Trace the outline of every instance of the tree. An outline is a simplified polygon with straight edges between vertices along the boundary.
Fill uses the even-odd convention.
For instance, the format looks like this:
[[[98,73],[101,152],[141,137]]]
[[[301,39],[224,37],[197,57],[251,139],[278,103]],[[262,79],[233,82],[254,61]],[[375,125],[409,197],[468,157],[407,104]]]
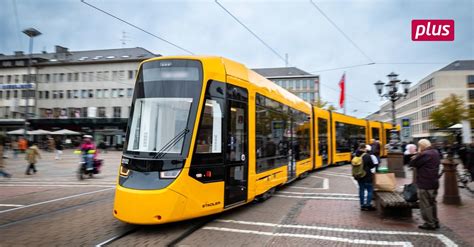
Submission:
[[[469,113],[465,106],[464,100],[460,96],[452,94],[446,98],[441,101],[441,105],[435,108],[435,110],[431,114],[429,119],[433,121],[434,126],[440,129],[446,129],[453,125],[460,123],[461,121],[469,118]]]
[[[317,99],[317,100],[313,102],[313,106],[331,111],[333,111],[337,110],[337,108],[330,104],[329,103],[329,102],[321,100],[322,99]]]

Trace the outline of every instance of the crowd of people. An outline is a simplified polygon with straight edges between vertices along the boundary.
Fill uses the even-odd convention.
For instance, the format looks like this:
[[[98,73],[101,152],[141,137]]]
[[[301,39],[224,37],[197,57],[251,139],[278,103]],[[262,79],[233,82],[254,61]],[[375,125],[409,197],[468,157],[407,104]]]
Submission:
[[[41,148],[47,152],[55,152],[55,159],[60,161],[64,148],[64,142],[62,138],[56,138],[48,137],[42,140],[41,144],[35,141],[29,141],[22,137],[14,138],[16,137],[7,138],[6,136],[0,135],[0,176],[10,178],[12,175],[5,170],[5,164],[9,157],[10,158],[16,160],[20,154],[24,154],[24,158],[26,162],[27,168],[25,174],[28,175],[36,174],[38,171],[36,165],[39,159],[41,159]],[[87,169],[91,169],[93,160],[97,158],[96,146],[91,135],[85,135],[74,142],[76,147],[82,152],[82,158],[87,165]],[[102,140],[98,147],[105,151],[108,148]],[[95,151],[91,155],[91,150]]]
[[[428,139],[422,139],[417,142],[418,146],[413,143],[403,144],[404,159],[404,163],[416,171],[415,182],[421,215],[424,223],[418,227],[425,230],[435,230],[439,228],[439,220],[437,216],[437,211],[436,198],[439,187],[439,180],[441,176],[440,169],[441,160],[448,152],[461,160],[463,167],[471,173],[471,178],[474,178],[474,144],[467,145],[454,143],[453,145],[442,145],[438,143],[434,146]],[[376,140],[371,140],[371,145],[361,144],[356,152],[352,161],[353,168],[352,173],[359,186],[359,195],[361,211],[371,211],[376,209],[371,204],[374,189],[373,184],[374,173],[378,170],[377,166],[380,161],[380,146]],[[363,171],[357,169],[358,162],[362,165]]]

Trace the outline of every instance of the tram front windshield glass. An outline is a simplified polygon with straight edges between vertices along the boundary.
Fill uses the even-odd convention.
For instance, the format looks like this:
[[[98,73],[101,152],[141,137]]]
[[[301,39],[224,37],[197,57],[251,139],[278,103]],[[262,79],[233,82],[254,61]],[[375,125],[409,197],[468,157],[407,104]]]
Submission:
[[[161,158],[166,155],[172,158],[185,158],[189,149],[192,130],[194,123],[202,85],[202,71],[200,62],[192,60],[161,60],[144,63],[138,75],[127,133],[126,152],[144,158]]]

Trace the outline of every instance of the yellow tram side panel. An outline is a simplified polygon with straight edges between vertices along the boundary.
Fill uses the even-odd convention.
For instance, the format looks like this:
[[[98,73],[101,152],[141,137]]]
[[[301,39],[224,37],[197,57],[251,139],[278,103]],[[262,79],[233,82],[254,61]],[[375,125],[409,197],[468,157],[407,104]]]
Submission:
[[[334,112],[332,112],[332,124],[331,128],[332,134],[333,132],[331,143],[332,141],[332,145],[333,159],[334,157],[333,164],[334,164],[342,162],[348,163],[351,159],[351,154],[350,152],[338,153],[336,151],[336,122],[338,122],[356,125],[361,126],[367,129],[366,122],[365,120],[361,119]]]
[[[209,183],[205,184],[198,181],[188,176],[191,159],[194,149],[194,145],[190,145],[189,156],[180,174],[173,183],[164,189],[158,190],[140,190],[128,189],[117,185],[116,191],[115,208],[118,212],[117,218],[122,219],[133,219],[128,223],[145,224],[156,224],[177,221],[217,213],[223,211],[224,199],[224,182]],[[196,57],[178,56],[176,57],[163,57],[150,59],[143,62],[165,59],[186,59],[201,60],[203,67],[203,88],[206,88],[207,82],[211,79],[225,81],[225,70],[221,58],[217,57]],[[199,109],[201,109],[204,101],[205,90],[202,90],[201,97],[199,104]],[[194,129],[198,129],[200,114],[198,114],[196,118]],[[197,131],[193,132],[191,143],[195,143]],[[139,212],[135,208],[140,208]],[[156,218],[159,214],[160,219]]]
[[[248,88],[249,98],[249,157],[249,171],[248,194],[249,200],[264,193],[270,189],[283,184],[287,181],[288,174],[287,165],[257,174],[256,171],[256,158],[255,128],[256,124],[255,121],[256,93],[272,99],[305,113],[311,116],[311,105],[279,86],[251,70],[247,69],[244,65],[230,60],[224,59],[226,65],[227,81],[231,83],[249,83],[243,87]],[[297,175],[312,169],[311,157],[307,160],[301,161],[296,164],[296,169]],[[310,135],[312,134],[310,127]],[[243,85],[236,84],[242,87]]]
[[[382,125],[382,133],[383,137],[381,141],[381,155],[382,157],[386,157],[388,152],[387,144],[389,144],[390,137],[390,133],[389,132],[392,128],[393,125],[391,123],[383,122]]]
[[[383,146],[382,141],[383,137],[382,133],[383,131],[383,127],[381,122],[375,121],[367,120],[367,136],[368,142],[366,143],[370,144],[370,140],[372,139],[376,139],[379,141],[380,145],[380,154],[382,157],[383,150],[382,152]],[[376,128],[378,133],[378,138],[373,137],[372,128]]]
[[[321,108],[317,107],[314,107],[314,115],[313,128],[314,134],[313,134],[311,139],[315,140],[312,142],[315,157],[315,168],[321,168],[323,165],[323,158],[321,154],[320,156],[319,143],[323,140],[319,140],[319,119],[323,119],[327,121],[327,131],[326,135],[328,147],[327,153],[328,157],[328,164],[332,164],[332,152],[330,139],[331,135],[330,120],[330,112]]]

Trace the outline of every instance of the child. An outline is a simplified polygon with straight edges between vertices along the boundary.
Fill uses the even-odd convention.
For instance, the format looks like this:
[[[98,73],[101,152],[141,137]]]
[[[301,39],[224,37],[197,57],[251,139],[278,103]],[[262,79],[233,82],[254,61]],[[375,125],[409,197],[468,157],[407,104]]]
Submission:
[[[26,152],[25,158],[27,161],[29,165],[28,166],[25,174],[27,175],[31,175],[30,170],[34,170],[32,171],[36,174],[37,171],[35,165],[37,162],[37,157],[41,158],[38,147],[37,148],[36,143],[33,143],[28,149]]]

